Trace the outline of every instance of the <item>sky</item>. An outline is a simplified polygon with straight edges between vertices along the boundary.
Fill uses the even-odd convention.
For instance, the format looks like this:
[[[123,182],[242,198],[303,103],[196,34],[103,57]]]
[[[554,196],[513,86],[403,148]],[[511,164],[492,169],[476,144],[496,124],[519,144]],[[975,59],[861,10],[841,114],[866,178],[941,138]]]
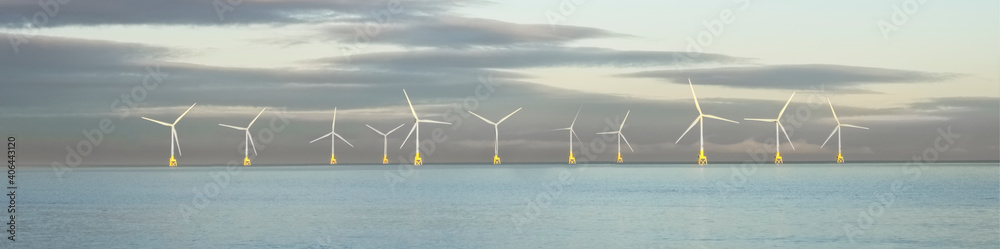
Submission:
[[[498,127],[503,162],[566,162],[569,132],[552,130],[569,126],[579,109],[574,150],[580,161],[614,161],[617,147],[615,136],[595,133],[617,130],[627,112],[622,155],[626,162],[696,162],[699,148],[697,127],[677,141],[698,115],[691,89],[692,84],[703,112],[741,122],[736,124],[710,119],[704,121],[705,152],[710,161],[771,161],[775,140],[774,125],[743,118],[775,118],[789,97],[796,92],[781,119],[795,148],[781,135],[784,161],[834,161],[837,135],[821,148],[836,126],[829,103],[833,103],[839,121],[871,129],[843,128],[843,153],[847,161],[907,161],[918,155],[936,160],[997,160],[1000,153],[1000,4],[996,1],[847,0],[843,1],[609,1],[587,0],[534,1],[224,0],[88,0],[0,1],[0,112],[0,132],[16,138],[19,162],[34,165],[166,165],[170,154],[170,128],[140,118],[172,121],[194,103],[198,103],[177,125],[181,165],[218,165],[243,158],[243,133],[217,124],[246,126],[262,108],[268,108],[250,130],[257,148],[254,164],[325,164],[330,157],[330,140],[308,142],[329,132],[335,107],[337,111],[336,131],[354,146],[336,141],[339,163],[380,163],[383,138],[365,125],[385,131],[405,125],[388,136],[388,156],[393,163],[413,159],[414,137],[402,144],[414,121],[403,95],[404,88],[421,119],[448,121],[453,125],[425,124],[420,127],[424,163],[492,163],[494,127],[467,113],[471,111],[494,121],[523,107]]]

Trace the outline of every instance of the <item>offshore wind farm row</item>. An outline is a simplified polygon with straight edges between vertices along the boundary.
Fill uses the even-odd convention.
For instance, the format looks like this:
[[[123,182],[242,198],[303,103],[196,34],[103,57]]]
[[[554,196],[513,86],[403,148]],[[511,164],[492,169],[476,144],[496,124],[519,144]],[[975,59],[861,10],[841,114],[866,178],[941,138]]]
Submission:
[[[699,125],[699,153],[697,164],[702,165],[708,164],[708,159],[705,153],[704,142],[704,122],[706,118],[739,124],[739,122],[703,112],[701,108],[692,82],[688,79],[694,102],[698,115],[690,125],[674,143],[678,144],[695,125]],[[444,125],[452,125],[448,122],[421,119],[415,110],[405,89],[403,93],[415,121],[408,134],[399,147],[401,150],[412,135],[414,138],[415,149],[413,161],[413,165],[423,165],[423,160],[420,155],[420,123]],[[794,149],[791,139],[780,120],[785,111],[795,95],[794,91],[775,119],[757,118],[747,118],[743,120],[775,123],[775,149],[774,164],[783,164],[783,159],[780,152],[780,136],[784,134],[789,146]],[[178,165],[174,152],[176,148],[177,156],[181,156],[180,143],[176,128],[179,121],[195,107],[196,102],[171,123],[169,123],[145,117],[143,119],[166,126],[171,128],[170,138],[171,144],[169,166],[173,167]],[[250,130],[255,121],[267,110],[266,106],[254,117],[246,127],[223,124],[218,124],[220,126],[243,131],[245,140],[243,165],[248,166],[252,164],[249,156],[251,150],[257,153]],[[841,123],[835,112],[832,102],[827,99],[836,124],[833,130],[820,147],[823,148],[836,133],[837,137],[837,152],[836,163],[844,163],[841,147],[842,128],[845,127],[869,130],[869,128],[861,126]],[[335,106],[330,131],[308,143],[313,143],[328,137],[331,141],[330,165],[337,164],[335,149],[338,139],[349,146],[354,147],[349,141],[336,132],[336,117],[337,109]],[[500,140],[499,125],[522,109],[518,108],[495,122],[471,111],[467,111],[472,115],[493,126],[495,135],[493,164],[501,164],[499,153]],[[615,135],[617,142],[617,163],[623,163],[621,142],[624,141],[630,152],[634,150],[623,133],[624,127],[631,110],[625,113],[618,130],[595,133],[597,135]],[[574,127],[582,109],[582,105],[574,117],[569,127],[554,129],[550,131],[569,131],[569,148],[567,164],[577,164],[574,155],[574,139],[582,143]],[[406,124],[401,124],[387,132],[383,132],[367,124],[366,126],[383,137],[383,153],[382,164],[388,164],[388,135],[401,128]]]

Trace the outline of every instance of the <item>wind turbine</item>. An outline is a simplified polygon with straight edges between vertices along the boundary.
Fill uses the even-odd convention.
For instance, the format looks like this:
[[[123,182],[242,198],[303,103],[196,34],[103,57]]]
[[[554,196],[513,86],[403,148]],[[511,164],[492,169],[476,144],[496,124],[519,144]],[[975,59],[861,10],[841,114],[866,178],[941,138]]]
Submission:
[[[494,125],[495,131],[495,153],[493,161],[494,164],[501,164],[501,161],[498,155],[499,140],[498,133],[498,125],[514,114],[523,108],[518,108],[518,109],[509,114],[501,119],[497,122],[493,122],[471,111],[467,111],[471,114],[477,117],[490,124]]]
[[[842,156],[841,149],[841,127],[848,127],[855,128],[864,129],[868,130],[870,128],[855,125],[847,124],[842,124],[837,117],[831,102],[828,97],[828,102],[830,106],[837,125],[828,137],[821,146],[822,149],[833,135],[835,132],[838,136],[838,150],[837,163],[844,163],[844,160]]]
[[[252,145],[254,152],[256,156],[257,154],[253,140],[251,135],[249,129],[252,125],[266,109],[266,107],[261,110],[259,114],[245,127],[240,127],[222,124],[218,124],[221,126],[241,130],[245,132],[245,153],[244,166],[250,166],[251,162],[249,158],[249,149]]]
[[[439,121],[429,120],[423,120],[419,119],[404,88],[403,91],[405,96],[412,113],[414,117],[414,124],[407,136],[404,140],[399,149],[401,149],[410,136],[416,131],[415,144],[415,148],[414,165],[423,165],[422,160],[419,153],[419,123],[430,123],[451,125],[451,123]]]
[[[784,133],[788,141],[790,146],[795,149],[788,135],[780,121],[782,115],[795,94],[794,91],[791,96],[786,103],[779,113],[778,117],[774,119],[763,119],[745,118],[745,120],[765,122],[774,122],[776,129],[776,153],[774,161],[775,164],[782,164],[783,162],[782,158],[780,155],[780,136],[779,129],[780,127],[780,132]]]
[[[336,116],[337,108],[335,107],[331,129],[331,132],[324,135],[308,143],[312,143],[324,138],[332,135],[339,138],[350,146],[353,147],[348,141],[335,132],[335,128]],[[330,165],[338,164],[335,158],[335,138],[331,138],[331,154]]]
[[[628,116],[630,112],[630,109],[626,114],[625,118],[623,119],[620,127],[619,130],[615,131],[607,132],[601,132],[596,134],[616,134],[618,138],[618,154],[617,163],[622,163],[623,161],[621,155],[621,148],[620,144],[623,139],[625,140],[626,144],[630,149],[630,150],[634,152],[634,151],[622,133],[623,128]]]
[[[569,145],[569,151],[568,164],[576,164],[576,161],[574,156],[573,155],[573,137],[576,136],[577,140],[580,140],[573,128],[575,124],[576,119],[578,118],[579,114],[582,109],[582,106],[578,111],[572,122],[570,126],[565,128],[555,129],[552,131],[559,130],[567,130],[570,132]]]
[[[696,107],[699,113],[699,115],[689,127],[678,139],[674,144],[678,143],[695,124],[699,124],[700,128],[700,153],[698,161],[698,164],[701,165],[707,164],[707,158],[704,154],[704,135],[703,122],[704,118],[710,118],[730,122],[739,124],[739,122],[723,118],[713,115],[703,113],[697,100],[697,98],[690,79],[688,79]]]
[[[151,121],[171,128],[171,157],[168,165],[172,167],[177,166],[177,162],[174,156],[174,148],[176,148],[179,154],[181,153],[178,136],[176,131],[175,126],[181,119],[184,116],[197,104],[195,103],[190,107],[172,123],[168,123],[148,118],[144,117],[140,118]]]
[[[389,131],[384,133],[376,129],[371,126],[366,124],[367,127],[373,130],[381,135],[383,135],[384,139],[384,145],[383,158],[382,163],[384,164],[388,164],[389,160],[387,158],[387,136],[393,132],[400,128],[406,124],[401,124],[395,128]]]

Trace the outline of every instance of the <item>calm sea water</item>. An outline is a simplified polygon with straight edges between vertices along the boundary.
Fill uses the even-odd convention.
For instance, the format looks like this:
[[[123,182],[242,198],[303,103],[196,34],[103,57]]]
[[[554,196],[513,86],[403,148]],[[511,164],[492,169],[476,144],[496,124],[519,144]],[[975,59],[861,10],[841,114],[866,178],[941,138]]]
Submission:
[[[922,168],[897,164],[797,165],[746,167],[718,164],[702,167],[687,165],[516,165],[426,165],[415,168],[392,166],[302,166],[244,167],[226,177],[225,167],[128,167],[76,168],[59,179],[49,168],[23,168],[18,171],[17,248],[857,248],[998,248],[1000,241],[1000,166],[994,163],[976,164],[935,164]]]

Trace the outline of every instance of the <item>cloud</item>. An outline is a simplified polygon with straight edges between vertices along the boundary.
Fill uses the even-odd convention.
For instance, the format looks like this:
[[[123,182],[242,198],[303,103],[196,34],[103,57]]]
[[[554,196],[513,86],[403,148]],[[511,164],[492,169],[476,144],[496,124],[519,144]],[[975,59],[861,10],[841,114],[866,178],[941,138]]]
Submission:
[[[61,0],[50,1],[0,1],[0,24],[9,27],[26,27],[25,19],[30,20],[38,12],[48,17],[44,27],[67,26],[127,25],[196,25],[308,23],[320,21],[345,21],[349,22],[374,21],[371,12],[388,11],[388,3],[395,2],[400,4],[398,13],[393,17],[430,15],[446,12],[450,9],[480,2],[473,1],[419,0],[395,1],[342,0],[335,1],[317,0],[246,0],[239,1],[214,0],[147,0],[143,1],[123,0],[106,0],[81,2]],[[69,2],[54,7],[47,5],[48,13],[39,3]],[[229,2],[240,2],[233,5]]]
[[[701,69],[645,71],[618,75],[622,77],[643,78],[654,78],[677,84],[687,83],[688,78],[698,84],[723,86],[739,88],[774,89],[786,89],[805,90],[812,86],[822,86],[828,90],[863,92],[868,91],[858,87],[865,84],[882,83],[910,83],[937,82],[958,77],[960,75],[947,73],[937,73],[868,67],[819,64],[805,64],[803,65],[778,65],[747,67],[725,67]]]
[[[687,53],[667,51],[628,51],[588,47],[535,47],[531,48],[483,49],[458,50],[452,49],[438,49],[400,52],[382,52],[353,55],[348,62],[339,57],[318,59],[313,62],[346,66],[358,65],[377,68],[524,68],[549,67],[599,67],[603,66],[624,67],[646,67],[678,64],[739,63],[747,61],[748,59],[718,54],[701,54],[692,60],[688,60]]]
[[[551,45],[586,39],[601,38],[628,37],[629,36],[601,29],[586,27],[563,25],[533,24],[521,24],[481,18],[471,18],[451,16],[420,18],[410,22],[381,26],[376,34],[370,34],[372,43],[382,43],[421,47],[438,47],[455,48],[511,46],[546,44]],[[326,35],[344,42],[354,42],[358,33],[357,25],[335,25],[325,29]]]
[[[918,111],[946,113],[966,112],[979,111],[996,111],[993,113],[1000,113],[1000,99],[992,97],[944,97],[940,98],[935,98],[928,100],[911,104],[909,107]]]
[[[66,74],[103,74],[110,73],[122,67],[134,66],[143,61],[167,59],[174,55],[174,50],[166,48],[133,43],[126,43],[95,40],[77,39],[43,36],[35,36],[27,43],[18,44],[16,51],[13,47],[6,47],[0,50],[0,73],[7,75],[4,80],[14,80],[37,73],[49,73],[56,71]],[[0,32],[0,40],[10,40],[14,35]]]

